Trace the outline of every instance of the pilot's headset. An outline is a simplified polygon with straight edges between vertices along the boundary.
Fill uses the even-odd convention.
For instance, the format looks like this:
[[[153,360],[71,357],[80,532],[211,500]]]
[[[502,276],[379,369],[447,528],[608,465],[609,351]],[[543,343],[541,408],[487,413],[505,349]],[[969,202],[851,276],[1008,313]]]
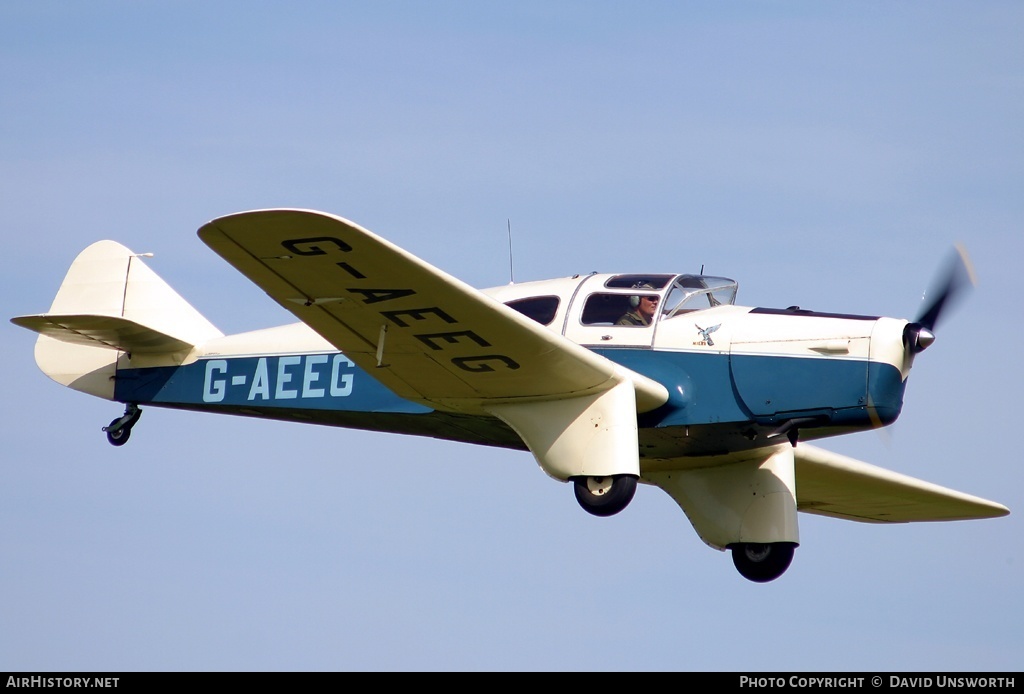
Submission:
[[[629,304],[631,308],[638,308],[640,300],[640,295],[632,295],[629,299]],[[655,288],[648,283],[644,282],[638,282],[631,288],[638,289],[653,289]]]

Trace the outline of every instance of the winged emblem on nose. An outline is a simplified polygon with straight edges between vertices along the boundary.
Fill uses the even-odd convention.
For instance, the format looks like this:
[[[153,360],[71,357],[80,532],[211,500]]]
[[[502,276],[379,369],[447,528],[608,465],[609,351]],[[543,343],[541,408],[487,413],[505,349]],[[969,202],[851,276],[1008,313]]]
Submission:
[[[713,340],[711,339],[710,334],[716,331],[720,328],[721,324],[717,324],[713,326],[706,328],[701,328],[699,325],[695,324],[695,326],[701,335],[703,339],[709,346],[713,346],[714,344]]]

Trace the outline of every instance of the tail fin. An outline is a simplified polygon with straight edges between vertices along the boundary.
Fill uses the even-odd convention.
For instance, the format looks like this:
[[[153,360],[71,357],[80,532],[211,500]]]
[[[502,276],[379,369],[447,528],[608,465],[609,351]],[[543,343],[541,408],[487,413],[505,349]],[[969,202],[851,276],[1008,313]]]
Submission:
[[[43,372],[59,383],[101,397],[113,399],[114,378],[119,361],[130,360],[133,366],[177,365],[183,362],[194,346],[223,335],[217,329],[148,267],[139,256],[121,244],[111,241],[98,241],[82,251],[71,265],[48,313],[12,318],[12,323],[40,333],[35,352],[36,362]]]

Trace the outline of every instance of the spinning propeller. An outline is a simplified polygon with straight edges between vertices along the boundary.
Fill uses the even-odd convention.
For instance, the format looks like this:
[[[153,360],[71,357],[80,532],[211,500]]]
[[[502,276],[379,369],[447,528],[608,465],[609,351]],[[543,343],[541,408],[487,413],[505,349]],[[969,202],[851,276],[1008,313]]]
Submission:
[[[904,358],[903,373],[906,374],[917,354],[923,351],[935,341],[935,329],[941,318],[948,316],[948,310],[976,283],[974,270],[965,248],[957,244],[947,260],[945,265],[935,277],[930,288],[925,294],[925,304],[915,320],[907,324],[903,331]],[[885,424],[877,412],[876,407],[869,397],[868,404],[868,412],[877,430],[882,431]]]
[[[975,284],[975,275],[966,251],[963,247],[957,245],[946,266],[933,283],[933,287],[925,296],[928,302],[916,320],[908,324],[904,330],[903,340],[909,355],[919,353],[931,345],[935,339],[934,329],[944,313],[964,292]]]

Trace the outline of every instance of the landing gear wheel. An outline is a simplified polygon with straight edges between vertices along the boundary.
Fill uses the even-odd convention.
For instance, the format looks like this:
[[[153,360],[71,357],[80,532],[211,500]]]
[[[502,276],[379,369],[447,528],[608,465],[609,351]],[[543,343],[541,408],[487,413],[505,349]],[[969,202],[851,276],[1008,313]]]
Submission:
[[[792,560],[797,543],[781,542],[779,543],[738,543],[729,546],[735,567],[744,578],[756,582],[763,583],[772,581],[782,575],[788,568]]]
[[[121,417],[112,421],[106,432],[107,439],[110,444],[116,446],[122,446],[127,442],[130,436],[131,430],[131,426],[123,426],[120,428],[113,428],[121,420]]]
[[[614,475],[602,477],[573,477],[574,489],[576,498],[581,507],[589,513],[596,516],[605,517],[619,513],[630,503],[636,491],[637,477],[632,475]]]
[[[114,420],[107,426],[103,428],[109,443],[115,446],[122,446],[128,441],[132,428],[141,416],[142,410],[135,403],[128,403],[126,407],[124,415]]]

